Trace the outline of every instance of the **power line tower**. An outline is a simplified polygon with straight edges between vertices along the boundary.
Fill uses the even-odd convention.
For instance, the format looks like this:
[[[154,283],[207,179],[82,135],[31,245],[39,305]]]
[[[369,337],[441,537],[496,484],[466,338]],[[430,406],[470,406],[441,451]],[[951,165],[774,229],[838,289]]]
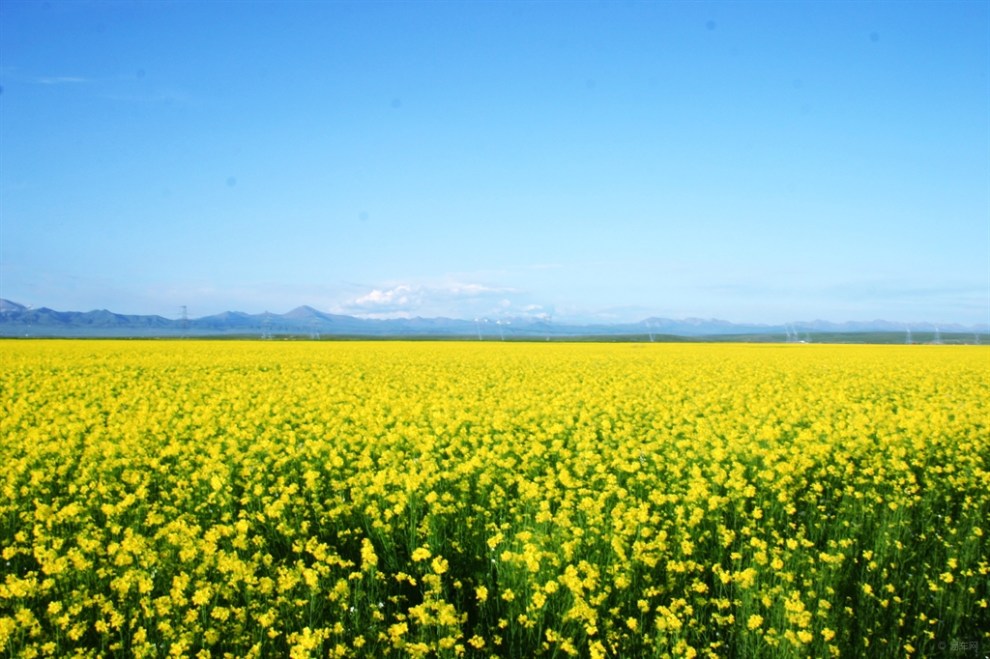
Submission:
[[[261,336],[262,340],[269,340],[273,338],[272,327],[272,323],[271,314],[266,310],[264,313],[262,321],[262,331]]]
[[[188,329],[188,314],[186,305],[182,305],[180,308],[180,327],[183,338],[187,337]]]

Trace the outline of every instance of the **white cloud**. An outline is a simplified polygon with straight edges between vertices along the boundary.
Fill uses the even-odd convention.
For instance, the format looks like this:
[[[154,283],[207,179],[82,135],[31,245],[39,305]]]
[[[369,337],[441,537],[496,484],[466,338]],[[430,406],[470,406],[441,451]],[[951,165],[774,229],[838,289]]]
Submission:
[[[455,282],[434,284],[415,284],[405,283],[373,288],[341,304],[339,309],[343,312],[368,317],[406,317],[414,315],[466,317],[470,315],[493,314],[510,307],[512,303],[511,296],[517,293],[514,289],[474,283]]]
[[[355,305],[362,307],[403,306],[402,307],[408,306],[418,293],[418,289],[407,285],[401,285],[388,290],[374,289],[368,293],[357,298],[354,302]]]
[[[468,296],[502,292],[509,289],[494,288],[476,284],[452,284],[447,287],[438,289],[439,290],[444,290],[451,295],[457,296],[464,295]]]
[[[44,76],[33,79],[38,84],[49,85],[72,84],[78,84],[91,82],[90,78],[78,76]]]
[[[24,76],[12,76],[28,84],[50,86],[74,86],[87,85],[87,91],[92,90],[100,98],[116,102],[152,104],[160,104],[172,106],[186,106],[195,104],[198,100],[188,90],[173,86],[158,86],[150,87],[146,84],[142,84],[139,78],[134,76],[109,76],[95,77],[71,75],[49,75],[22,77]]]

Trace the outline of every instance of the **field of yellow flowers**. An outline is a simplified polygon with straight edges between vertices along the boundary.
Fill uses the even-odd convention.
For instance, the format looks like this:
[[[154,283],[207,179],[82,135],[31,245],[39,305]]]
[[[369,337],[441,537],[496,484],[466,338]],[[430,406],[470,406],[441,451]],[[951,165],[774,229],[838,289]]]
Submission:
[[[990,350],[977,346],[892,346],[441,343],[419,342],[219,342],[189,341],[7,341],[0,344],[0,656],[268,657],[349,656],[659,657],[983,656],[990,648]]]

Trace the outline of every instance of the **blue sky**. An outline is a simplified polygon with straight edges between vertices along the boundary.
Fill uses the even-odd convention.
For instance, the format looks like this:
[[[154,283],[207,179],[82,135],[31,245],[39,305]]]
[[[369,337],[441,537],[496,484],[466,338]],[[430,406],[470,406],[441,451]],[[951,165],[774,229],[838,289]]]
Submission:
[[[650,316],[723,318],[734,321],[868,320],[990,323],[990,4],[983,2],[296,2],[4,2],[0,10],[0,298],[61,309],[178,315],[183,304],[194,317],[227,310],[284,312],[299,305],[364,316],[508,317],[548,315],[561,320],[636,321]]]

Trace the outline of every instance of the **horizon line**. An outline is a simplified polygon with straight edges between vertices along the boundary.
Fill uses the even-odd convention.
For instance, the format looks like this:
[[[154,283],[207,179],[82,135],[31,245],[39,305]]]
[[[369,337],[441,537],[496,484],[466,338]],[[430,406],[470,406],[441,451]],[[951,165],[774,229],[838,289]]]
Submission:
[[[929,326],[937,331],[939,327],[960,328],[982,332],[990,330],[990,319],[986,322],[969,324],[956,321],[915,320],[911,321],[894,320],[878,317],[867,320],[844,320],[838,321],[820,317],[809,320],[763,321],[739,321],[713,316],[666,316],[652,315],[636,320],[621,321],[611,320],[583,320],[553,319],[554,314],[541,314],[528,316],[524,314],[495,316],[495,315],[478,316],[471,318],[441,315],[423,315],[406,312],[361,315],[336,311],[324,311],[308,304],[300,304],[282,313],[269,311],[253,312],[230,309],[195,317],[182,314],[172,317],[157,313],[120,313],[105,307],[90,309],[85,311],[73,309],[58,309],[46,306],[25,305],[5,298],[0,298],[0,313],[47,310],[57,313],[83,314],[104,312],[119,316],[144,317],[157,317],[172,322],[197,321],[225,314],[241,314],[247,316],[285,316],[295,311],[303,309],[327,316],[338,316],[363,321],[442,320],[469,323],[509,323],[513,321],[539,322],[561,326],[594,326],[613,327],[627,325],[640,325],[661,321],[684,323],[698,322],[785,329],[819,323],[838,326],[880,324],[902,326],[897,329],[890,329],[885,331],[909,331],[916,326]],[[14,305],[16,309],[9,309],[6,305]]]

